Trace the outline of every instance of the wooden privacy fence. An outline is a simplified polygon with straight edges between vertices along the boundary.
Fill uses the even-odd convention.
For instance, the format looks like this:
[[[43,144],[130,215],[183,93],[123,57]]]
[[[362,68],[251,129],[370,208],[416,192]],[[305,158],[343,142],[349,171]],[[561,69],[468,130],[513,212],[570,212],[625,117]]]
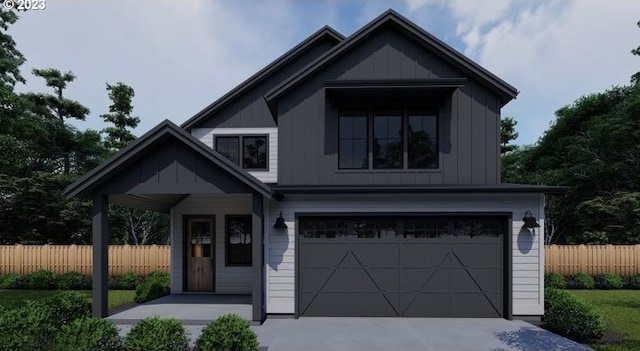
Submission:
[[[610,272],[624,276],[640,273],[640,245],[552,245],[545,247],[545,272],[554,272],[566,275],[579,272],[595,275],[604,272]],[[14,273],[27,274],[39,269],[46,269],[58,274],[73,270],[91,276],[92,264],[92,245],[45,245],[41,246],[31,245],[12,245],[10,246],[0,246],[0,274]],[[170,271],[170,246],[166,245],[132,246],[128,245],[109,245],[109,275],[121,275],[131,271],[143,275],[155,270]]]
[[[15,273],[28,274],[39,269],[46,269],[58,274],[70,271],[77,271],[87,275],[92,275],[92,245],[12,245],[10,246],[0,246],[0,274]],[[170,267],[170,246],[163,245],[132,246],[128,245],[109,245],[109,275],[118,276],[129,272],[133,272],[140,275],[145,275],[154,270],[169,271]]]
[[[594,276],[603,272],[615,273],[622,276],[626,276],[640,273],[640,245],[551,245],[545,247],[545,272],[554,272],[566,275],[581,272]]]

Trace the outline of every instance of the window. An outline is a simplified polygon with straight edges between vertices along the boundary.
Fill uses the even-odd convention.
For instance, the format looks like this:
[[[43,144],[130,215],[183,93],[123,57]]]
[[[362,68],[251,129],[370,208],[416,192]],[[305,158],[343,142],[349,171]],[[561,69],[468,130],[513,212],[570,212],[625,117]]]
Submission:
[[[226,266],[250,266],[252,263],[252,220],[250,215],[244,215],[240,216],[226,216]]]
[[[339,122],[339,168],[344,169],[359,169],[368,168],[367,133],[367,116],[366,112],[345,113],[340,115]]]
[[[226,158],[245,169],[252,170],[265,170],[268,168],[267,155],[267,136],[217,136],[215,139],[215,149]]]
[[[435,115],[431,115],[423,112],[413,112],[408,115],[407,129],[408,139],[408,168],[437,168],[438,164],[437,133],[437,119]]]
[[[504,218],[479,216],[475,217],[461,216],[391,216],[363,217],[337,216],[335,217],[305,217],[300,220],[300,234],[303,238],[314,239],[346,239],[350,240],[371,239],[380,239],[387,240],[396,238],[411,241],[415,239],[445,239],[449,238],[476,239],[498,238],[504,236]]]
[[[391,110],[381,110],[339,111],[338,169],[435,169],[439,167],[438,129],[438,117],[435,111],[403,109]]]
[[[266,144],[266,137],[262,136],[244,136],[243,139],[243,168],[248,169],[267,169]]]
[[[239,148],[239,137],[216,137],[216,150],[225,157],[239,166],[240,155]]]
[[[403,148],[402,115],[398,112],[386,113],[376,114],[373,118],[373,169],[395,169],[403,167]]]

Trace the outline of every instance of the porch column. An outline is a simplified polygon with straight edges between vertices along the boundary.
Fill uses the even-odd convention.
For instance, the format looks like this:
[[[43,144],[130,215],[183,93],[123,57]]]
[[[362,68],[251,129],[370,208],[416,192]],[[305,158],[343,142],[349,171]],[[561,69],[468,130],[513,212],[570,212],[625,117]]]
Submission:
[[[104,194],[95,194],[93,200],[92,234],[93,254],[93,267],[92,282],[93,306],[92,310],[95,317],[108,317],[108,240],[109,236],[108,215],[108,196]]]
[[[253,318],[253,322],[262,323],[264,320],[264,277],[264,261],[263,224],[264,217],[263,210],[263,200],[262,195],[254,192],[253,194],[252,219],[252,274],[253,278],[252,283],[252,304],[253,308],[252,312]]]

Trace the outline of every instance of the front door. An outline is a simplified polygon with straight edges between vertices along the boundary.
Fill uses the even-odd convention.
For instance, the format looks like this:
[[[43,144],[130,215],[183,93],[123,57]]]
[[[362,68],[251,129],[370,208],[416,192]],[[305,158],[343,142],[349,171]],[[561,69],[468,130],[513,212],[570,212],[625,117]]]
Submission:
[[[213,292],[215,289],[215,269],[214,265],[215,259],[214,255],[215,251],[215,225],[213,217],[186,217],[185,221],[186,225],[186,243],[185,247],[186,265],[186,273],[187,291],[196,292]]]

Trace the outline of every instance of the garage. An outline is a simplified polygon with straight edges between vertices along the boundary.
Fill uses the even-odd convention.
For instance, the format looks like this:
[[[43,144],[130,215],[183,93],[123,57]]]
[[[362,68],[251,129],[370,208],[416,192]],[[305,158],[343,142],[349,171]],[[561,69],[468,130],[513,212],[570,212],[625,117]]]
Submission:
[[[298,316],[409,317],[503,317],[505,313],[505,266],[506,253],[505,237],[507,216],[433,216],[423,214],[406,216],[299,216],[297,269],[298,275]]]

